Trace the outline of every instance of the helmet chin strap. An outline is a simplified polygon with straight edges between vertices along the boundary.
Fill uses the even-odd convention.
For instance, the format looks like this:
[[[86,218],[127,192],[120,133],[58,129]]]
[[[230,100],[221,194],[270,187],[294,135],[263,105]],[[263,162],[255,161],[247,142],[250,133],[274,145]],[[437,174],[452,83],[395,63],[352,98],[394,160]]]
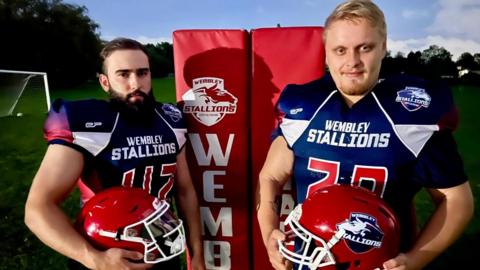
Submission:
[[[340,241],[345,233],[344,229],[339,229],[332,237],[327,244],[327,248],[321,249],[320,252],[309,266],[310,270],[314,270],[318,268],[319,266],[330,265],[335,263],[335,259],[330,251],[331,248]],[[327,261],[324,261],[325,257],[327,257]]]

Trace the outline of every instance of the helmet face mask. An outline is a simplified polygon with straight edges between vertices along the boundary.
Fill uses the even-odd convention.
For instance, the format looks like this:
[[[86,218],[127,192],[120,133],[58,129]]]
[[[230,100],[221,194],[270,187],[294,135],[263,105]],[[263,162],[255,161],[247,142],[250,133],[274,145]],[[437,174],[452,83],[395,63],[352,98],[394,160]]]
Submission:
[[[157,215],[145,221],[145,228],[149,235],[152,242],[145,246],[145,260],[147,263],[147,254],[155,254],[158,250],[160,256],[154,261],[156,263],[162,261],[168,260],[184,252],[185,248],[185,234],[182,221],[171,216],[170,212],[159,212]]]
[[[327,243],[324,239],[322,239],[311,233],[300,224],[299,221],[302,211],[301,203],[295,207],[285,221],[285,225],[287,225],[302,242],[298,249],[295,245],[295,250],[290,250],[282,241],[278,241],[280,251],[285,258],[299,265],[299,270],[304,265],[312,269],[317,269],[317,268],[335,264],[335,259],[330,249],[334,245],[340,240],[344,233],[344,231],[340,230],[331,237]]]
[[[157,263],[169,260],[185,251],[185,234],[182,222],[169,210],[170,206],[166,201],[157,199],[143,190],[123,187],[115,187],[97,194],[89,201],[84,206],[77,224],[80,224],[80,232],[95,246],[100,249],[119,248],[138,251],[144,254],[144,263]]]
[[[294,208],[285,221],[285,226],[291,230],[286,233],[288,238],[295,238],[293,245],[279,241],[279,251],[284,257],[298,265],[298,269],[314,269],[371,270],[381,266],[383,262],[397,255],[399,246],[400,233],[398,220],[392,210],[378,197],[372,193],[363,189],[346,186],[335,185],[321,189],[309,196],[305,201]]]

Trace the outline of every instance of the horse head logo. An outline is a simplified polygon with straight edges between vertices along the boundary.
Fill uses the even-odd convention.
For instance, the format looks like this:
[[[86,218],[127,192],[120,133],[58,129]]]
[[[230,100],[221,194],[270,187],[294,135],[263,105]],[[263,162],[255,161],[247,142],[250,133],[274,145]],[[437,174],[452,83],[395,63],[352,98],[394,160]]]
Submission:
[[[185,102],[183,109],[183,113],[190,114],[201,123],[207,126],[211,126],[218,123],[227,115],[236,113],[238,98],[224,88],[224,81],[222,78],[210,77],[201,77],[193,80],[193,87],[182,96],[182,98]]]
[[[202,87],[195,90],[196,93],[199,93],[199,97],[200,96],[205,98],[205,102],[208,103],[212,102],[212,103],[216,104],[220,102],[225,102],[233,104],[235,104],[237,100],[238,99],[224,89],[222,89],[218,88],[218,84],[216,82],[213,86],[207,87]]]

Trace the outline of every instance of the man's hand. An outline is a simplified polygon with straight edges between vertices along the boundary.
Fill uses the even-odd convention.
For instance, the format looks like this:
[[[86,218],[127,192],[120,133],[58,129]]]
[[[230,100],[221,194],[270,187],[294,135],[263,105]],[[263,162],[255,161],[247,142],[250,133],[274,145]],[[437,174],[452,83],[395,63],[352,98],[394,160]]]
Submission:
[[[396,257],[391,259],[383,263],[383,268],[382,270],[412,270],[415,268],[410,267],[409,264],[409,259],[405,254],[401,253]],[[374,270],[380,270],[379,268],[378,268]]]
[[[277,270],[285,270],[292,269],[293,266],[291,262],[285,259],[279,251],[278,240],[283,241],[287,240],[286,239],[286,235],[278,229],[274,229],[271,233],[268,240],[267,247],[267,251],[271,265]]]
[[[93,269],[100,270],[114,269],[123,270],[140,270],[152,268],[153,264],[139,263],[132,262],[144,259],[143,258],[143,254],[135,251],[131,251],[117,248],[112,248],[98,254],[93,260],[94,264],[95,264]]]
[[[191,261],[191,269],[194,270],[205,270],[205,264],[203,258],[203,254],[199,254],[196,256],[192,256]]]

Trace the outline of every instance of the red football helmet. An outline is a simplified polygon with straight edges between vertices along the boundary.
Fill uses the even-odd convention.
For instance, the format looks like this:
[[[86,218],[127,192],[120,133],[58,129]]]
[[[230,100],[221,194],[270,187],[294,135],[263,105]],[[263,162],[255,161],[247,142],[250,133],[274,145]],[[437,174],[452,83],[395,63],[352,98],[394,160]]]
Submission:
[[[307,197],[303,203],[296,206],[284,223],[290,227],[292,232],[286,234],[295,237],[294,250],[290,250],[283,242],[279,241],[279,250],[285,258],[297,264],[300,270],[305,266],[312,270],[319,268],[333,270],[372,270],[378,267],[383,268],[382,263],[398,255],[400,240],[400,231],[398,219],[394,213],[381,198],[363,188],[339,185],[334,185],[320,189]]]
[[[100,249],[119,248],[137,251],[144,254],[144,263],[156,263],[168,260],[182,253],[185,249],[185,235],[182,223],[169,209],[169,204],[164,200],[160,200],[142,189],[125,187],[113,187],[100,192],[90,199],[83,207],[77,221],[77,227],[90,243]]]

